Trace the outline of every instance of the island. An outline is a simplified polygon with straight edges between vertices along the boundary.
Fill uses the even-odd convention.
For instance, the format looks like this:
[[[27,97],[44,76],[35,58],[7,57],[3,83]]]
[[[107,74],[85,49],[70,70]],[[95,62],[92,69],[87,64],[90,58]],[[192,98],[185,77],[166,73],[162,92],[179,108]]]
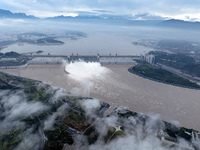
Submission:
[[[64,44],[64,42],[60,40],[57,39],[60,38],[68,38],[72,40],[77,40],[81,38],[86,38],[87,36],[87,34],[83,32],[70,30],[65,30],[60,33],[59,31],[51,31],[47,33],[42,31],[40,32],[34,32],[16,33],[12,33],[8,35],[1,35],[0,44],[0,50],[1,50],[7,46],[8,46],[15,43],[24,43],[42,45],[60,45]]]

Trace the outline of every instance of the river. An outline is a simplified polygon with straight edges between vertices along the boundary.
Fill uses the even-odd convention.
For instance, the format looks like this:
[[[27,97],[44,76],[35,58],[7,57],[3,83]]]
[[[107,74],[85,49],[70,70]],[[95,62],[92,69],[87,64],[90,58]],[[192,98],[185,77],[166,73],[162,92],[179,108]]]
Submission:
[[[65,89],[75,95],[90,96],[101,100],[110,104],[111,106],[108,112],[109,112],[116,107],[123,106],[133,111],[139,112],[150,115],[155,115],[159,114],[162,119],[170,122],[174,122],[178,121],[180,125],[188,128],[192,128],[200,131],[200,119],[199,115],[200,105],[200,91],[198,90],[183,88],[165,84],[152,81],[138,76],[133,74],[129,73],[127,69],[133,65],[104,65],[103,67],[107,69],[108,71],[104,77],[102,78],[97,77],[87,82],[79,82],[71,79],[69,75],[64,72],[64,65],[33,65],[26,68],[27,69],[23,69],[3,70],[6,72],[11,74],[38,80],[45,82],[53,86],[61,87]]]

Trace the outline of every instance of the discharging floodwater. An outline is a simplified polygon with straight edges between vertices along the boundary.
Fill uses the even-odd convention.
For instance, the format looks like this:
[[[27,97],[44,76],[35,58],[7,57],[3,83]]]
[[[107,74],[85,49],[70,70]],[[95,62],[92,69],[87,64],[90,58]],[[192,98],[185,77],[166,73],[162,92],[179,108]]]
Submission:
[[[91,80],[83,82],[79,82],[71,79],[69,75],[64,72],[64,66],[58,65],[35,65],[33,66],[29,66],[25,69],[17,70],[3,70],[6,72],[15,75],[25,77],[42,81],[54,86],[60,87],[65,89],[75,95],[89,96],[92,97],[97,98],[105,102],[110,103],[111,107],[110,111],[116,107],[122,106],[126,107],[132,111],[141,112],[145,114],[160,114],[162,119],[171,122],[174,120],[180,122],[181,126],[195,129],[200,131],[200,119],[199,115],[200,105],[200,91],[196,90],[183,88],[156,82],[137,76],[128,72],[128,68],[133,65],[104,65],[109,71],[104,78],[98,77],[93,80]]]

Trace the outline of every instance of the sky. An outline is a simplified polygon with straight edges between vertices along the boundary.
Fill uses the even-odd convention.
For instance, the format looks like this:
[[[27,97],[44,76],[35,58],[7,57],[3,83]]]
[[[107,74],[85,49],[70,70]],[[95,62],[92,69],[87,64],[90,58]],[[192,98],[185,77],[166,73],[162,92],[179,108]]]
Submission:
[[[85,14],[100,15],[123,15],[128,16],[138,20],[147,19],[167,19],[171,18],[178,19],[194,21],[200,21],[200,0],[0,0],[0,8],[3,9],[9,10],[13,12],[21,12],[25,13],[29,15],[34,15],[34,16],[43,18],[61,15],[68,16],[76,16]]]

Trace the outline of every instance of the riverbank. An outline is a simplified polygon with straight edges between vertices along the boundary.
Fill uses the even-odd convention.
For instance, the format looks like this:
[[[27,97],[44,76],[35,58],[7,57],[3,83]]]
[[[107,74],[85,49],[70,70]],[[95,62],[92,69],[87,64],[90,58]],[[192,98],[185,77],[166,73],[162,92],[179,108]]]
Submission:
[[[88,97],[93,97],[103,101],[110,104],[112,106],[106,112],[107,116],[114,108],[118,107],[123,106],[132,111],[147,114],[158,114],[166,121],[171,122],[176,119],[182,126],[195,129],[200,130],[199,122],[200,122],[199,114],[200,106],[199,100],[200,92],[196,90],[174,86],[167,84],[163,84],[151,80],[147,80],[137,75],[131,74],[127,70],[134,65],[129,65],[108,64],[103,66],[110,70],[109,71],[104,78],[98,79],[93,79],[89,81],[85,82],[76,82],[70,78],[70,76],[64,72],[64,65],[31,65],[24,69],[5,69],[2,71],[14,75],[33,79],[37,80],[42,81],[56,87],[61,87],[65,89],[72,94],[77,95],[82,95]]]
[[[195,83],[194,83],[187,79],[170,72],[166,70],[159,68],[155,66],[153,66],[145,62],[139,62],[138,65],[135,66],[128,69],[129,72],[142,77],[153,81],[162,83],[167,84],[169,84],[175,86],[186,88],[199,90],[200,88],[200,86]]]

